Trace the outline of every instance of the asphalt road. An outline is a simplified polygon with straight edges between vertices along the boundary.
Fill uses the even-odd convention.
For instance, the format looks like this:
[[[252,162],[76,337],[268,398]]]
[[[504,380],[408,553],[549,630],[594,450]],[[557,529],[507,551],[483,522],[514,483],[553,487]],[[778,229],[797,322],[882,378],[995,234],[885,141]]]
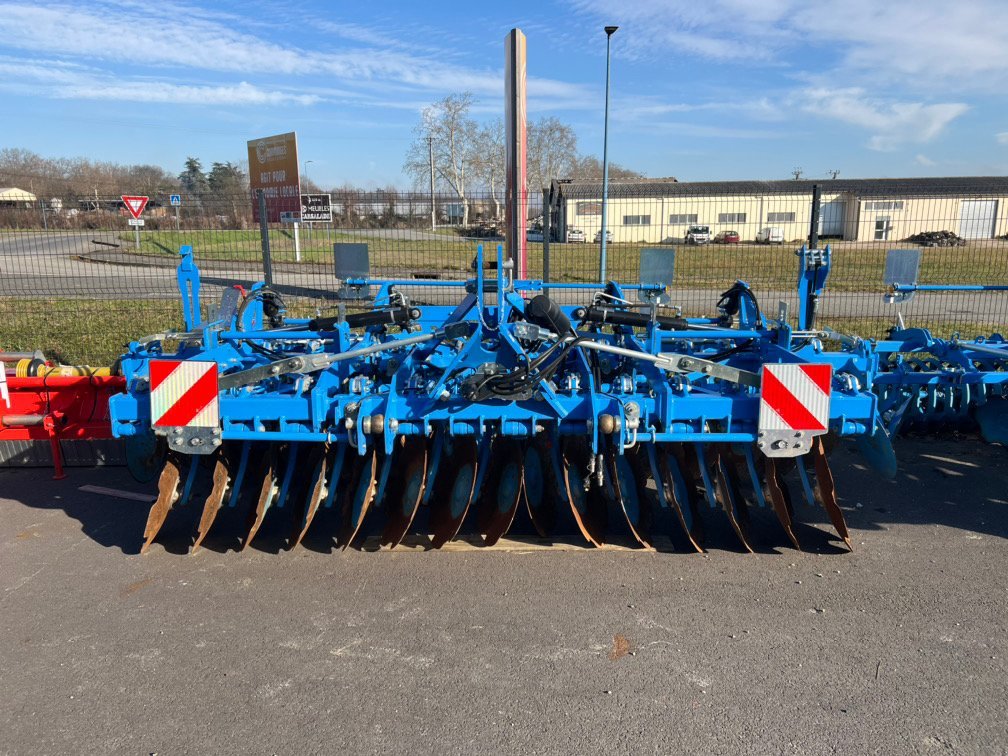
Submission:
[[[703,753],[993,753],[1008,750],[1006,649],[1008,536],[1007,450],[960,438],[953,441],[909,440],[897,447],[903,468],[896,482],[880,482],[845,448],[832,461],[856,550],[842,553],[817,512],[802,508],[804,553],[788,548],[767,518],[756,518],[771,548],[764,553],[741,555],[724,530],[716,528],[707,555],[588,549],[325,553],[326,549],[235,553],[219,546],[189,557],[158,546],[146,558],[136,555],[147,508],[136,502],[78,491],[86,483],[145,492],[120,470],[72,470],[67,481],[53,482],[45,470],[0,471],[0,753],[488,753],[666,753],[679,750]]]
[[[166,258],[151,266],[151,257],[130,258],[128,242],[119,249],[93,244],[93,240],[119,243],[116,231],[68,231],[47,233],[0,234],[0,295],[31,298],[78,297],[105,299],[178,299],[174,262]],[[925,326],[936,319],[987,322],[1000,320],[1008,310],[1008,293],[935,293],[917,296],[913,301],[897,307],[884,303],[880,286],[871,292],[827,292],[820,302],[821,317],[847,317],[893,319],[900,310],[909,325]],[[328,296],[335,282],[327,265],[274,264],[274,282],[292,293],[312,297]],[[261,272],[247,264],[236,264],[231,268],[203,261],[204,296],[216,300],[223,288],[235,283],[249,284],[261,278]],[[720,290],[674,288],[672,299],[690,312],[713,312]],[[768,291],[755,287],[766,312],[776,314],[778,300],[787,302],[793,313],[797,307],[796,290]],[[455,303],[458,297],[441,289],[424,288],[419,284],[408,292],[419,302]],[[585,304],[585,292],[557,292],[556,297],[564,304]],[[375,238],[387,233],[403,239],[404,230],[361,229],[362,238]],[[444,237],[414,230],[409,238]],[[104,263],[81,260],[79,256],[108,261]],[[732,283],[726,279],[723,289]]]

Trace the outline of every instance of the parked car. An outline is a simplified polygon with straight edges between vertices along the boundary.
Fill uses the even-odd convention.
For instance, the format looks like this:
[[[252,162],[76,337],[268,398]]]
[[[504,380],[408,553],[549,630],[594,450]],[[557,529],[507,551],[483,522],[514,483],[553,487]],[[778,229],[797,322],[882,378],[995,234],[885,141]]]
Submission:
[[[705,225],[693,225],[688,228],[683,240],[687,244],[708,244],[711,240],[711,235],[709,226]]]
[[[612,242],[613,239],[611,230],[607,229],[606,232],[606,240],[607,244]],[[594,243],[601,243],[601,230],[595,233],[594,239]]]
[[[526,237],[527,241],[532,242],[544,242],[543,228],[529,228],[526,233]]]
[[[771,243],[784,244],[784,235],[782,230],[777,227],[765,227],[758,231],[755,238],[756,243],[773,244]]]
[[[567,230],[567,237],[566,241],[569,243],[582,243],[586,241],[586,236],[583,230],[577,228],[569,227]]]
[[[726,230],[718,233],[714,238],[714,242],[729,244],[738,244],[740,241],[740,236],[737,231],[731,230]]]

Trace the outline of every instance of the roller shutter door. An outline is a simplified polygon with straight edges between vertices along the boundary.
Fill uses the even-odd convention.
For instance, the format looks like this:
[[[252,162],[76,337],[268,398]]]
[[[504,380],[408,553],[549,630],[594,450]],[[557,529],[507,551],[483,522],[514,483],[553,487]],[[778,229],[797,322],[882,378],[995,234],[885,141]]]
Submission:
[[[993,238],[997,207],[997,200],[962,200],[961,204],[959,236],[968,239],[988,239]]]

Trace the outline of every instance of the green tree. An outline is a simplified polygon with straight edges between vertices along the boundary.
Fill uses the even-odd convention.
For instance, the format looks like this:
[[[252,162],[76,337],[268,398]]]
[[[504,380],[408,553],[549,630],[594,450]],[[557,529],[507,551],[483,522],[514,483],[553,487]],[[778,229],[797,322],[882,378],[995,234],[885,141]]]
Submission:
[[[184,170],[179,175],[179,180],[184,191],[189,194],[199,196],[205,194],[209,188],[207,176],[204,173],[202,165],[199,159],[195,157],[189,156],[186,161]]]

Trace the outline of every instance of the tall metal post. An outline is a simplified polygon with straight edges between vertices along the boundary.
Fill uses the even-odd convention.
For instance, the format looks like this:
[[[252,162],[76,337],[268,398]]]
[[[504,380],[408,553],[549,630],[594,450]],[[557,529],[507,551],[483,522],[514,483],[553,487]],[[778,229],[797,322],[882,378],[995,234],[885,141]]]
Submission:
[[[259,214],[264,278],[264,282],[269,285],[273,283],[268,221],[265,195],[262,189],[256,189]]]
[[[520,29],[514,28],[507,34],[505,41],[505,193],[506,243],[508,257],[513,261],[515,275],[520,278],[527,277],[527,236],[528,204],[527,169],[527,39]]]
[[[605,32],[607,37],[606,48],[606,78],[605,101],[603,154],[603,182],[600,239],[600,281],[603,285],[606,281],[607,261],[607,206],[608,184],[608,160],[607,156],[608,136],[609,97],[610,91],[610,59],[611,37],[617,30],[618,26],[605,26]]]
[[[435,177],[433,153],[433,136],[428,136],[429,157],[430,177],[431,214],[431,227],[432,231],[436,229],[436,216],[435,193]]]
[[[548,283],[550,280],[550,244],[552,232],[551,223],[551,190],[544,187],[542,192],[543,240],[543,281]]]

